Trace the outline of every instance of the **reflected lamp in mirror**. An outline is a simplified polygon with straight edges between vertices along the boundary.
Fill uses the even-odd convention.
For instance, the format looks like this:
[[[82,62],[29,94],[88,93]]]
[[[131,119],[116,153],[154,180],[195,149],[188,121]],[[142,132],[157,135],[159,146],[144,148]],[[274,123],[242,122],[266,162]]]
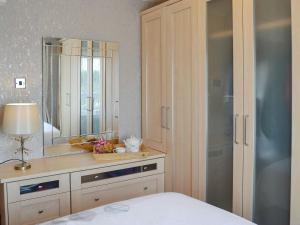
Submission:
[[[26,140],[27,140],[40,129],[40,119],[37,104],[35,103],[11,103],[6,105],[5,104],[3,119],[3,132],[13,137],[20,142],[20,147],[17,151],[21,151],[22,163],[15,166],[15,170],[25,170],[31,168],[30,164],[24,160],[24,154],[27,150],[24,145]]]
[[[44,142],[44,154],[48,156],[86,152],[86,149],[81,148],[77,145],[73,144],[74,140],[85,140],[92,136],[93,138],[102,137],[106,139],[114,139],[118,138],[119,110],[119,47],[118,43],[104,41],[61,38],[43,38],[43,96]]]

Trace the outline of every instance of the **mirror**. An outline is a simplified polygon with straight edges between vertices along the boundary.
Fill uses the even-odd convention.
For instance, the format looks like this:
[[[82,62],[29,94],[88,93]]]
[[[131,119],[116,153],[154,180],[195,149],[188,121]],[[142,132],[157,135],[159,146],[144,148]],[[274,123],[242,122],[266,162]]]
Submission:
[[[103,136],[107,139],[118,139],[119,103],[119,47],[117,43],[101,41],[57,38],[43,38],[43,110],[44,132],[44,155],[51,156],[84,152],[88,150],[74,145],[74,140],[85,140],[92,139]]]

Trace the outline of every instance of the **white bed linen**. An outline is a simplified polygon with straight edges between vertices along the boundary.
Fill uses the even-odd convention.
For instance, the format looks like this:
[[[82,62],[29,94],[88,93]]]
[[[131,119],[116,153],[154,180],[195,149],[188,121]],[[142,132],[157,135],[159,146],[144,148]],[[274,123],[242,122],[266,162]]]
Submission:
[[[44,122],[44,144],[45,146],[49,146],[52,145],[52,140],[55,138],[60,137],[60,130],[59,130],[55,127],[48,123]]]
[[[252,225],[254,224],[242,218],[198,200],[176,193],[163,193],[159,194],[156,194],[117,203],[113,204],[128,205],[130,210],[127,212],[107,212],[104,206],[51,221],[43,224],[44,225],[64,224],[65,225],[147,225]]]

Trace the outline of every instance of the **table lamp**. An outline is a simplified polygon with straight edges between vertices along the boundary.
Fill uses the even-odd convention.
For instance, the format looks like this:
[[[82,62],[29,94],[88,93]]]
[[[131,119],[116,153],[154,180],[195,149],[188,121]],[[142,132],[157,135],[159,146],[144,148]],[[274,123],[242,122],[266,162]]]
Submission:
[[[27,140],[35,133],[39,130],[40,124],[40,119],[37,104],[35,103],[11,103],[6,105],[5,104],[3,119],[3,131],[7,134],[14,137],[18,141],[20,142],[20,148],[17,150],[20,150],[22,155],[22,163],[15,166],[15,170],[23,170],[30,169],[31,165],[28,162],[24,161],[24,151],[27,150],[24,146],[26,140]]]

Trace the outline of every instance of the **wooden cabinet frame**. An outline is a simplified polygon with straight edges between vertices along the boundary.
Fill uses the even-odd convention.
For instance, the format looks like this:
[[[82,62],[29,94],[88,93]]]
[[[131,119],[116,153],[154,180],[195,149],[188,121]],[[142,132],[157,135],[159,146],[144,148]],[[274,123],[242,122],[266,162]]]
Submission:
[[[290,225],[296,225],[300,224],[300,168],[300,138],[299,140],[300,132],[300,102],[298,98],[300,95],[300,90],[299,86],[300,82],[300,28],[300,16],[299,12],[300,6],[300,0],[291,0],[292,4],[292,25],[293,29],[292,32],[292,43],[293,47],[292,58],[292,97],[293,95],[292,102],[292,157],[291,180],[291,210]]]
[[[200,96],[200,80],[199,71],[200,53],[199,48],[201,48],[199,40],[200,36],[199,22],[198,18],[201,0],[186,0],[178,1],[173,1],[169,1],[142,13],[142,128],[142,135],[146,145],[156,149],[167,153],[166,160],[166,191],[176,191],[199,198],[203,197],[202,190],[200,190],[200,156],[199,152],[201,136],[198,134],[201,126],[199,104],[201,103]],[[152,36],[156,40],[161,41],[160,46],[160,52],[153,52],[153,48],[158,48],[157,43],[149,43],[150,35],[147,30],[150,22],[155,19],[160,21],[160,28],[156,23],[156,31],[158,36]],[[159,75],[161,80],[157,87],[153,86],[152,93],[159,93],[156,101],[151,102],[151,92],[148,91],[154,79],[158,79]],[[161,133],[160,138],[153,138],[157,132]],[[160,116],[159,114],[159,107],[163,108]],[[154,60],[158,64],[152,65]]]

